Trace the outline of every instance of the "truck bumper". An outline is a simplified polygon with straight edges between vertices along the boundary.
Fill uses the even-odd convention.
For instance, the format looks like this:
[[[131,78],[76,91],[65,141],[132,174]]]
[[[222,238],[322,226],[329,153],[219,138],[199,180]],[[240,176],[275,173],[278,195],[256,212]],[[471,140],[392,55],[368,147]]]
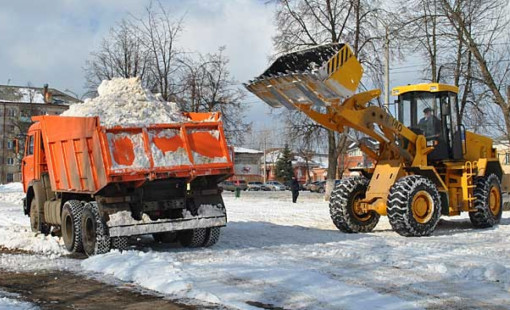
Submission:
[[[111,237],[131,236],[136,235],[149,234],[161,232],[177,231],[201,228],[219,227],[226,226],[227,220],[226,215],[224,216],[209,216],[188,218],[169,220],[161,220],[142,223],[119,225],[113,225],[111,226],[107,224],[109,229],[109,233]]]

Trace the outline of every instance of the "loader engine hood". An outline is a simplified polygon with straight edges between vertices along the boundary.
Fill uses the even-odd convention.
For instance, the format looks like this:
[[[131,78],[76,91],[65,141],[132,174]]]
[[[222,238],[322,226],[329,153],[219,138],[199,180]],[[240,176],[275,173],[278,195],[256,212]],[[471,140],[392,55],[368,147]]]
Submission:
[[[332,43],[311,48],[283,55],[276,59],[271,66],[258,77],[246,84],[247,89],[272,107],[285,107],[289,109],[296,109],[296,104],[309,104],[321,106],[328,105],[331,101],[339,99],[343,100],[353,95],[357,89],[363,73],[363,69],[348,44]]]

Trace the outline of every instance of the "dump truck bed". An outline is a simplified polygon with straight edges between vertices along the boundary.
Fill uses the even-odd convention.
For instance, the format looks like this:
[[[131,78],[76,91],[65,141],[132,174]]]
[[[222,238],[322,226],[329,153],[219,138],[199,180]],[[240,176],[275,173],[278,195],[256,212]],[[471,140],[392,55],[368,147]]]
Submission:
[[[33,126],[41,128],[44,153],[40,156],[46,156],[47,169],[53,191],[87,193],[96,193],[110,183],[119,182],[137,182],[141,185],[144,181],[169,178],[183,178],[190,181],[200,175],[232,175],[233,169],[219,113],[183,113],[189,118],[189,122],[170,124],[157,124],[140,127],[120,127],[108,128],[101,126],[99,117],[81,117],[39,116],[32,118],[36,122]]]

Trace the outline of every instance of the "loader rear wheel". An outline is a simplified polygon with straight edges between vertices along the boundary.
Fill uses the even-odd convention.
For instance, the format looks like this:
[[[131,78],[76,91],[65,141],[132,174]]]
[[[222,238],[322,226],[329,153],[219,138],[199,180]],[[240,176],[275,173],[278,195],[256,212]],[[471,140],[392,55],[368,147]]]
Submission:
[[[96,203],[87,203],[84,207],[81,220],[83,247],[85,253],[89,256],[106,253],[110,251],[111,243],[106,224],[104,223],[104,219],[101,217]]]
[[[387,209],[389,221],[394,231],[403,236],[428,236],[434,231],[440,218],[441,205],[439,193],[435,184],[429,179],[425,177],[416,175],[406,176],[400,179],[392,186],[388,199]]]
[[[380,215],[374,211],[370,211],[367,213],[358,212],[357,204],[361,199],[365,198],[365,194],[368,186],[369,180],[363,177],[343,178],[332,193],[329,206],[330,210],[330,215],[335,225],[340,231],[348,233],[369,232],[373,230],[379,221]]]
[[[182,246],[187,247],[199,247],[203,246],[206,240],[206,229],[204,228],[201,228],[197,229],[187,230],[179,232],[179,234],[178,239]]]
[[[486,228],[491,227],[499,223],[502,215],[502,199],[500,182],[498,177],[494,174],[491,174],[487,177],[479,177],[474,180],[475,185],[474,194],[475,199],[474,204],[475,211],[469,213],[470,219],[473,225],[477,228]]]
[[[206,235],[205,240],[203,244],[204,247],[209,247],[215,245],[218,241],[220,237],[220,231],[221,233],[220,227],[214,227],[210,228],[207,228],[206,231]]]
[[[43,222],[41,213],[40,212],[36,198],[34,197],[31,202],[30,209],[30,220],[31,228],[32,232],[40,232],[45,235],[49,234],[51,230],[51,226]]]
[[[83,252],[82,238],[81,225],[81,218],[83,210],[83,206],[81,201],[76,200],[70,200],[65,202],[62,210],[61,219],[61,228],[62,236],[66,249],[71,252]]]

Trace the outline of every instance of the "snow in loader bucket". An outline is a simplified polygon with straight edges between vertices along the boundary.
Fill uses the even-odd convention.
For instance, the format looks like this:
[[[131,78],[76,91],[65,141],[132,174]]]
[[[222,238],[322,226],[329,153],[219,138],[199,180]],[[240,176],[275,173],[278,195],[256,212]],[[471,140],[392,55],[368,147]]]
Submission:
[[[278,58],[263,74],[246,84],[246,88],[272,107],[285,107],[289,109],[296,109],[296,104],[310,104],[320,106],[328,105],[331,101],[344,99],[353,95],[357,88],[363,74],[363,70],[352,50],[347,44],[334,43],[319,46],[283,55]]]

